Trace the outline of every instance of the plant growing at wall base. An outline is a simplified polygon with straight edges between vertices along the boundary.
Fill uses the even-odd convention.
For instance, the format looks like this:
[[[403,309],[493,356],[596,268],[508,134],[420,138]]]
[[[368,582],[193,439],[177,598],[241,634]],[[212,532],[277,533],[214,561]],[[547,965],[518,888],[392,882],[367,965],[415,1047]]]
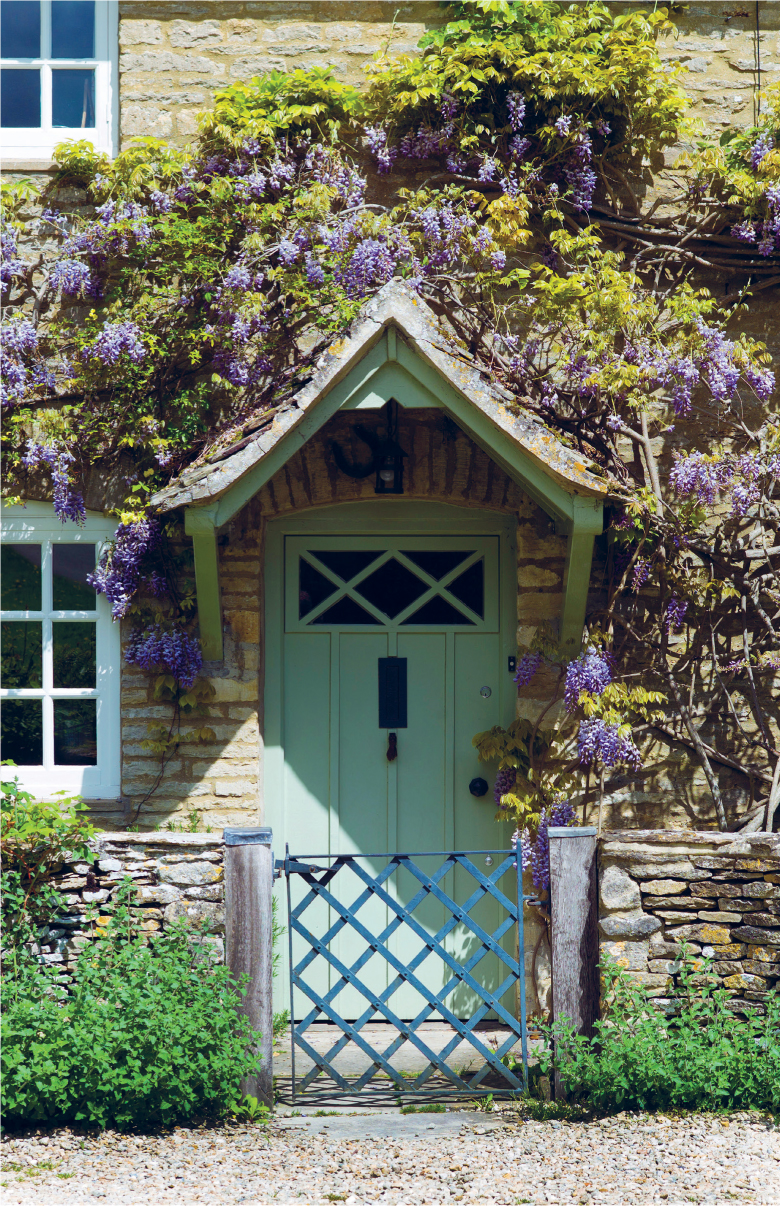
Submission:
[[[62,998],[49,969],[28,965],[12,989],[5,985],[2,1027],[3,1106],[6,1125],[67,1122],[122,1129],[156,1126],[220,1117],[232,1110],[239,1096],[239,1080],[257,1072],[256,1036],[239,1010],[243,986],[233,981],[227,968],[215,962],[196,934],[180,926],[149,939],[134,933],[134,921],[122,894],[106,929],[78,955],[68,997]]]
[[[32,794],[21,789],[17,778],[0,782],[0,847],[2,851],[2,917],[4,945],[11,954],[15,973],[19,971],[19,960],[25,958],[24,945],[37,941],[39,931],[62,907],[60,896],[51,879],[66,862],[82,859],[91,863],[94,857],[89,845],[95,831],[85,815],[87,808],[79,798],[59,793],[62,798],[51,801],[36,800]],[[3,762],[3,768],[13,768],[13,762]]]
[[[539,1061],[544,1075],[558,1070],[570,1099],[601,1111],[681,1109],[712,1110],[758,1108],[776,1112],[780,1107],[780,998],[774,993],[766,995],[764,1015],[754,1014],[741,1021],[728,1007],[729,991],[712,986],[718,979],[707,975],[709,964],[683,948],[677,961],[668,1011],[662,1012],[645,989],[613,961],[602,962],[602,1014],[592,1038],[576,1034],[566,1018],[542,1027],[547,1043]]]

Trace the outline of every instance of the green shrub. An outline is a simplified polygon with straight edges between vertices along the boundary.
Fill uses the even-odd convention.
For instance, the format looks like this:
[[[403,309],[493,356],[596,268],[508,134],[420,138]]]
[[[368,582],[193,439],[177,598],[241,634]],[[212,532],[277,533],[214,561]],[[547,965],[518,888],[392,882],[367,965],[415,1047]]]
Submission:
[[[257,1037],[239,1012],[240,990],[227,969],[209,956],[209,947],[182,927],[148,941],[132,932],[132,918],[122,899],[105,935],[92,942],[79,954],[68,996],[51,971],[39,965],[23,965],[18,977],[4,985],[2,1036],[3,1107],[6,1126],[32,1122],[80,1122],[99,1126],[146,1127],[226,1114],[239,1101],[239,1079],[258,1072]]]
[[[61,869],[64,863],[77,859],[92,861],[95,856],[87,844],[95,831],[84,815],[86,807],[79,798],[65,797],[56,801],[39,801],[19,787],[18,779],[0,782],[0,845],[2,852],[2,917],[4,946],[11,954],[11,962],[15,968],[24,943],[36,941],[39,931],[62,907],[61,897],[49,878]]]
[[[776,1111],[780,1106],[780,999],[773,993],[766,998],[766,1015],[739,1020],[728,1007],[729,993],[718,987],[709,964],[683,950],[678,965],[675,989],[667,1012],[661,1012],[643,988],[613,962],[602,965],[604,989],[602,1016],[592,1038],[575,1034],[568,1020],[546,1027],[547,1046],[539,1062],[545,1075],[557,1067],[570,1100],[604,1111],[628,1109],[721,1109],[754,1108]]]

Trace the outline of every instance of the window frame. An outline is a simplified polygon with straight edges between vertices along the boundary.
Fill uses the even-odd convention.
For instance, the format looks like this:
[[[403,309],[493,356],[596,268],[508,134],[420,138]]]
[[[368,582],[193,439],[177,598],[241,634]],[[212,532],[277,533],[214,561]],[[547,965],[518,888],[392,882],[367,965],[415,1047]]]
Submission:
[[[99,151],[113,157],[117,149],[118,113],[118,0],[95,0],[95,58],[55,59],[51,58],[51,6],[57,0],[39,0],[41,11],[41,49],[50,53],[34,58],[0,57],[0,70],[26,69],[39,70],[41,79],[41,127],[0,127],[0,155],[5,158],[51,158],[56,144],[69,139],[87,140]],[[95,69],[95,128],[55,127],[51,125],[52,89],[52,69]]]
[[[43,699],[43,766],[21,766],[13,772],[24,789],[40,797],[49,798],[62,791],[92,800],[115,799],[121,795],[121,729],[120,706],[121,672],[121,625],[112,619],[110,606],[104,595],[97,595],[95,611],[53,611],[51,595],[52,545],[59,543],[95,543],[98,557],[101,544],[113,538],[118,522],[95,512],[88,512],[83,527],[60,523],[50,504],[29,502],[26,506],[14,505],[4,507],[0,539],[3,544],[41,544],[42,611],[1,611],[3,620],[42,622],[42,648],[51,643],[51,627],[56,620],[96,623],[96,688],[56,688],[47,683],[45,671],[42,688],[0,688],[0,702],[6,699]],[[97,764],[93,766],[54,765],[53,699],[97,698]]]

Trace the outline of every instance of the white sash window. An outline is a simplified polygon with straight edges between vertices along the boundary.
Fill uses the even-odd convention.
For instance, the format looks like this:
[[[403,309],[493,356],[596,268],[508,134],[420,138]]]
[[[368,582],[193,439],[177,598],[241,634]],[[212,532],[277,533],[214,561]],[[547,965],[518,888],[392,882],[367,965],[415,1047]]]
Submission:
[[[22,787],[42,797],[61,791],[91,799],[115,798],[120,794],[119,699],[121,654],[119,625],[113,622],[105,596],[98,595],[85,579],[95,566],[102,544],[113,536],[117,524],[98,515],[88,516],[84,527],[61,524],[48,504],[30,503],[25,507],[6,507],[0,550],[2,560],[0,630],[0,758],[14,760]]]
[[[116,91],[117,0],[0,0],[0,153],[9,158],[49,158],[56,144],[67,139],[87,139],[98,149],[112,155],[116,136]]]

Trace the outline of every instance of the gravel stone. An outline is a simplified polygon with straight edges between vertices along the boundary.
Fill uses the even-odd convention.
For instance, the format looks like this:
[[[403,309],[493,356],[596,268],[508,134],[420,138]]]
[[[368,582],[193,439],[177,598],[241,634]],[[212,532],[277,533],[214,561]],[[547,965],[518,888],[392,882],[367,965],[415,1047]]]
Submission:
[[[3,1142],[3,1206],[85,1206],[99,1200],[106,1206],[155,1206],[159,1203],[262,1206],[272,1202],[365,1204],[493,1203],[503,1206],[525,1203],[608,1203],[617,1206],[700,1203],[704,1206],[775,1206],[780,1200],[780,1141],[775,1125],[753,1113],[724,1116],[694,1115],[681,1119],[625,1113],[589,1124],[520,1122],[510,1113],[477,1114],[461,1111],[435,1115],[364,1114],[278,1119],[267,1129],[245,1125],[215,1128],[177,1128],[162,1135],[85,1135],[63,1129],[23,1137],[5,1136]]]

